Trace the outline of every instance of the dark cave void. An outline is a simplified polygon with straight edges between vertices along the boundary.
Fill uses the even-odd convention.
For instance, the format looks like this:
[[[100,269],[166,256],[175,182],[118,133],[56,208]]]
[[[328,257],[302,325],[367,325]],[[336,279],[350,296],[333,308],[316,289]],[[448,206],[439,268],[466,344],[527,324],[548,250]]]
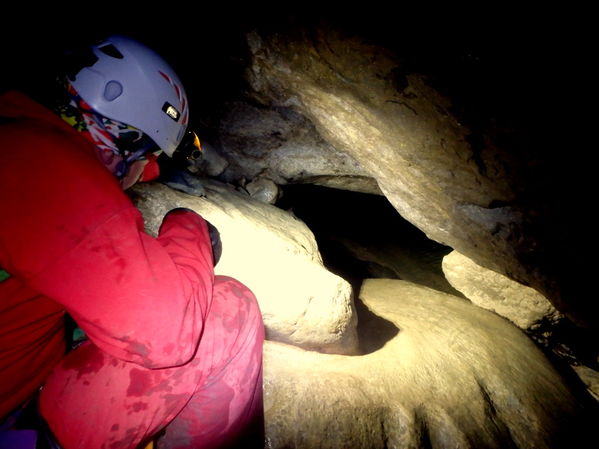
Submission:
[[[405,279],[393,263],[385,264],[380,262],[395,252],[409,255],[408,263],[416,265],[421,264],[424,271],[433,271],[437,276],[442,275],[441,266],[442,257],[452,249],[431,240],[420,230],[402,217],[384,196],[342,190],[307,184],[292,184],[282,186],[282,195],[276,205],[282,209],[289,210],[309,227],[314,234],[325,265],[329,270],[346,279],[357,292],[363,279],[381,277]],[[368,254],[381,254],[377,261],[360,259],[351,250],[352,242],[365,249]]]

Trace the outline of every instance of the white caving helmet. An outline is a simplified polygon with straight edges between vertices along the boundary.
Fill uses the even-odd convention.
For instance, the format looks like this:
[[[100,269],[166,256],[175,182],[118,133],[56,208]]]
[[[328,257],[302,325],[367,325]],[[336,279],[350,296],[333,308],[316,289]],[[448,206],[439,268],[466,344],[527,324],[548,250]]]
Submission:
[[[92,46],[93,55],[89,55],[85,65],[76,72],[69,75],[69,81],[80,97],[96,112],[108,118],[134,127],[142,131],[158,145],[168,156],[172,156],[186,134],[189,117],[187,96],[179,79],[171,67],[155,52],[141,43],[129,37],[113,35]]]

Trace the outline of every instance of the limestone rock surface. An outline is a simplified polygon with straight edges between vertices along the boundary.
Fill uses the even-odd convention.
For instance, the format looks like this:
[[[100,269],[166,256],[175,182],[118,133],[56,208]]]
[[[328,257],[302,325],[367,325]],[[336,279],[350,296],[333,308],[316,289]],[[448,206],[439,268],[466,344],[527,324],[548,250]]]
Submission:
[[[332,27],[315,29],[260,30],[249,33],[247,39],[250,56],[246,77],[250,87],[248,94],[270,111],[291,110],[305,118],[332,152],[345,155],[360,167],[359,174],[375,179],[380,189],[402,216],[422,230],[432,239],[455,249],[482,265],[539,290],[563,313],[576,322],[586,325],[598,320],[595,305],[585,300],[572,261],[566,262],[568,251],[559,241],[563,236],[562,221],[554,219],[559,211],[544,218],[545,206],[530,211],[533,202],[526,196],[543,189],[529,185],[542,177],[535,171],[539,165],[533,156],[521,156],[491,137],[495,131],[501,136],[500,129],[470,128],[453,113],[451,100],[428,82],[427,78],[405,66],[395,53],[356,34],[350,35]]]
[[[280,190],[278,186],[271,180],[267,178],[263,178],[259,177],[244,186],[245,190],[249,193],[251,197],[260,201],[265,202],[271,204],[275,204],[277,199],[280,195]]]
[[[266,434],[269,448],[432,448],[490,448],[549,449],[577,447],[590,435],[595,409],[584,409],[588,396],[581,398],[576,391],[523,333],[509,322],[462,299],[401,280],[370,279],[365,281],[360,296],[369,313],[364,320],[360,338],[373,343],[359,356],[325,355],[273,342],[266,342],[264,366]]]
[[[599,371],[593,369],[582,365],[572,367],[586,386],[589,392],[595,399],[599,401]]]
[[[376,182],[352,156],[336,149],[321,137],[310,122],[302,115],[287,107],[269,108],[260,108],[240,101],[228,104],[227,114],[222,118],[219,127],[219,138],[222,152],[230,163],[223,176],[227,181],[236,181],[244,178],[250,180],[260,175],[268,177],[278,184],[297,183],[310,183],[361,192],[381,194]]]
[[[443,258],[442,266],[444,274],[452,286],[475,304],[486,309],[494,312],[508,319],[521,328],[525,330],[531,329],[543,323],[556,323],[562,316],[543,295],[531,288],[518,283],[501,274],[483,267],[457,251],[453,251]]]
[[[338,241],[358,260],[365,262],[369,265],[370,277],[401,279],[461,297],[461,292],[453,287],[447,280],[443,274],[440,262],[448,250],[442,247],[421,248],[417,250],[407,247],[403,247],[394,242],[389,242],[381,246],[367,245],[341,237]]]
[[[155,235],[165,214],[173,208],[182,207],[194,210],[215,226],[220,232],[222,244],[222,256],[215,270],[217,274],[232,276],[247,285],[257,297],[261,308],[268,338],[309,349],[330,353],[352,354],[357,349],[356,320],[351,288],[347,282],[324,268],[313,234],[306,225],[291,214],[266,203],[252,199],[248,195],[234,191],[215,181],[203,180],[206,197],[200,197],[180,192],[158,183],[139,184],[131,189],[131,195],[136,205],[143,214],[148,232]]]

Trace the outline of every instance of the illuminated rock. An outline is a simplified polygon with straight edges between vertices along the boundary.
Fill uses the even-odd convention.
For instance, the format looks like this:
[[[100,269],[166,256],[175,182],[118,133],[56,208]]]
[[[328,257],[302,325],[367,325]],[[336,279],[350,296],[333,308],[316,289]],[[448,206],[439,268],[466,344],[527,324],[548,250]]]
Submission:
[[[228,158],[229,164],[224,177],[230,180],[253,179],[259,175],[265,175],[279,184],[304,182],[362,192],[381,194],[376,182],[349,154],[339,151],[322,139],[308,119],[288,108],[271,109],[258,107],[242,102],[228,103],[227,113],[220,123],[219,136],[221,152]]]
[[[271,204],[275,204],[280,194],[279,187],[271,180],[267,178],[259,177],[244,186],[245,190],[249,193],[251,197],[257,200]]]
[[[551,162],[546,164],[538,158],[550,158],[549,153],[531,146],[512,135],[491,119],[473,113],[470,124],[458,117],[454,103],[424,76],[405,64],[399,55],[357,33],[345,33],[330,27],[294,28],[277,31],[255,31],[246,35],[250,57],[245,76],[251,88],[248,94],[274,116],[285,111],[289,114],[301,114],[329,148],[354,160],[363,176],[374,178],[380,189],[402,216],[426,233],[430,238],[453,248],[482,265],[539,290],[563,313],[579,324],[589,326],[599,321],[595,303],[587,299],[577,271],[584,266],[564,242],[566,233],[571,242],[577,238],[562,209],[576,211],[570,202],[577,194],[562,193],[550,186],[555,184],[571,190],[571,183],[562,179],[567,170],[554,175],[560,182],[548,182],[553,176]],[[287,156],[302,162],[302,151]],[[416,43],[410,39],[403,48],[407,51]],[[277,168],[272,164],[269,174],[272,180]],[[403,42],[387,42],[401,48]],[[284,160],[287,165],[297,164],[291,160]],[[268,145],[259,149],[265,154]]]
[[[599,371],[593,369],[582,365],[574,366],[572,367],[582,381],[586,386],[589,392],[595,399],[599,401]]]
[[[360,340],[378,340],[361,356],[327,355],[266,341],[264,368],[266,433],[269,448],[439,448],[513,448],[526,449],[583,447],[594,417],[587,396],[582,396],[553,366],[525,334],[509,322],[462,299],[401,280],[365,280],[360,296],[370,311],[360,332]]]
[[[196,211],[213,224],[220,232],[222,243],[222,256],[215,270],[217,274],[232,276],[247,285],[257,297],[261,308],[267,333],[267,338],[322,352],[349,354],[354,353],[357,347],[356,320],[351,288],[347,282],[324,268],[313,234],[305,224],[287,212],[238,192],[214,181],[204,181],[207,196],[202,198],[177,191],[161,184],[140,184],[131,189],[131,195],[144,216],[148,232],[155,235],[164,215],[172,208],[185,207]]]
[[[442,269],[449,283],[475,304],[486,309],[494,312],[508,319],[522,329],[531,329],[543,323],[556,323],[561,316],[546,298],[534,289],[518,283],[501,274],[483,267],[455,250],[443,258]]]

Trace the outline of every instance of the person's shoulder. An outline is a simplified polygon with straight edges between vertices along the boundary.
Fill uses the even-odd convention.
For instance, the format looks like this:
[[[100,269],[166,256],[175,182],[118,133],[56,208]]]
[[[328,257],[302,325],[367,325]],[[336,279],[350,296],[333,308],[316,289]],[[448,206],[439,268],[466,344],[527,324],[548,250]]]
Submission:
[[[89,143],[74,129],[52,111],[24,94],[17,91],[8,91],[0,95],[0,117],[3,125],[0,130],[0,138],[11,141],[12,145],[24,147],[34,147],[32,151],[40,151],[46,147],[57,146],[61,148],[78,147],[85,147],[89,153]]]
[[[4,96],[4,113],[0,115],[8,118],[6,123],[0,126],[0,162],[6,170],[17,172],[31,181],[37,180],[55,185],[58,190],[62,184],[69,189],[77,189],[100,198],[125,196],[116,179],[97,158],[93,144],[52,111],[31,99],[25,99],[13,93],[12,98]],[[7,110],[9,104],[15,105],[13,109]]]
[[[57,138],[61,135],[64,139],[70,133],[76,132],[52,111],[26,94],[16,90],[9,90],[4,92],[0,93],[0,113],[1,123],[9,126],[3,126],[1,131],[3,135],[15,136],[14,134],[22,133],[19,138],[25,140],[28,138],[34,139],[42,137],[52,137]]]
[[[2,146],[1,152],[7,152],[26,157],[44,158],[44,153],[50,152],[55,160],[62,156],[72,157],[80,152],[89,152],[89,144],[80,136],[54,123],[35,116],[3,116],[0,129],[0,142]]]
[[[73,187],[77,185],[88,190],[100,189],[119,195],[121,190],[113,175],[104,167],[96,157],[93,145],[78,132],[69,126],[65,127],[55,121],[35,116],[27,116],[13,117],[11,121],[0,126],[0,158],[5,166],[11,166],[13,170],[21,171],[35,177],[52,178],[57,182],[63,180]]]

